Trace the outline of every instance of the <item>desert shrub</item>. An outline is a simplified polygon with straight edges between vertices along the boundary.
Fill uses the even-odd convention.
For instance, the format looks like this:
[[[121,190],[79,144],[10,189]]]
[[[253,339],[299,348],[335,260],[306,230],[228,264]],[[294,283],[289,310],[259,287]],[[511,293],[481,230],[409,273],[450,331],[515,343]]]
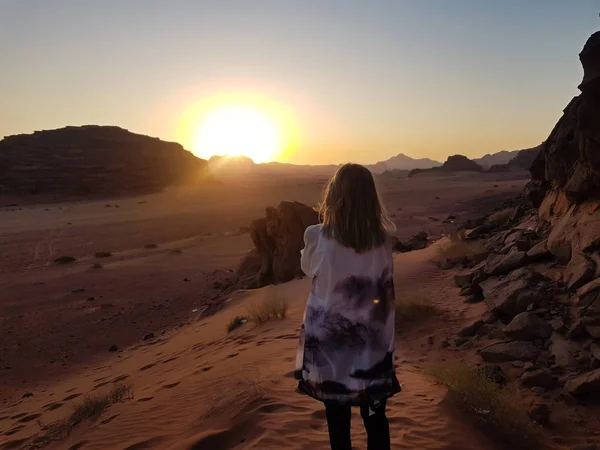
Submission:
[[[395,308],[395,316],[396,324],[405,327],[419,321],[430,317],[435,314],[436,309],[429,298],[423,295],[406,295],[396,299]]]
[[[505,224],[510,218],[514,214],[514,209],[510,208],[493,213],[486,220],[487,224],[495,226],[499,226]]]
[[[107,252],[101,251],[103,252],[99,252],[95,253],[95,257],[98,258],[106,258],[112,256],[112,254],[111,252]]]
[[[53,261],[57,264],[68,264],[76,261],[76,258],[71,256],[62,256],[58,258]]]
[[[455,239],[451,240],[451,241],[438,245],[437,250],[436,262],[440,263],[446,261],[456,262],[465,259],[482,261],[485,258],[488,252],[482,242],[478,241],[466,241]]]
[[[64,419],[45,426],[41,425],[44,433],[36,438],[28,449],[39,449],[51,443],[68,437],[76,426],[86,420],[91,420],[97,418],[109,405],[121,402],[127,399],[133,398],[133,390],[131,384],[117,384],[108,394],[101,396],[93,396],[87,397],[75,406],[70,416]]]
[[[227,331],[230,332],[240,327],[245,323],[247,322],[247,319],[243,316],[235,316],[228,325],[227,327]]]
[[[515,384],[508,384],[502,387],[497,384],[482,371],[463,363],[454,362],[432,367],[427,372],[428,376],[438,383],[447,387],[452,399],[456,401],[463,407],[472,413],[488,432],[492,432],[496,437],[514,445],[518,448],[536,448],[539,436],[536,425],[530,420],[527,414],[527,408],[522,401],[522,396]]]
[[[255,302],[248,306],[248,318],[257,325],[259,325],[271,319],[282,319],[286,317],[288,307],[288,303],[286,298],[277,293],[268,294],[261,302]]]

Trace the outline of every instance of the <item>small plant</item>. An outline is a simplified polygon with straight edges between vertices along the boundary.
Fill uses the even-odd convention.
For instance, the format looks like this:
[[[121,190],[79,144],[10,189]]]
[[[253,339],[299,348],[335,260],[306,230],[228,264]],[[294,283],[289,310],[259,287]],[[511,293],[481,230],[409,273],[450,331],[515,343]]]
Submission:
[[[405,327],[405,326],[432,316],[436,313],[436,309],[429,298],[421,295],[412,295],[410,296],[406,296],[396,299],[395,312],[395,316],[396,324]]]
[[[69,436],[75,427],[84,421],[97,418],[106,408],[112,404],[119,403],[127,399],[133,398],[133,393],[132,386],[128,384],[118,384],[107,394],[103,396],[96,396],[86,397],[83,401],[76,405],[69,417],[45,426],[41,425],[44,434],[36,438],[29,448],[34,449],[38,449],[51,443],[65,438]]]
[[[76,261],[76,258],[72,256],[62,256],[54,260],[54,263],[59,264],[67,264],[72,263]]]
[[[105,258],[113,256],[111,252],[106,252],[102,251],[104,252],[99,252],[95,253],[95,257],[98,258]]]
[[[483,371],[475,369],[465,363],[448,363],[428,369],[428,376],[438,383],[447,387],[452,397],[461,405],[473,413],[484,427],[501,439],[512,444],[518,448],[536,448],[539,436],[533,422],[528,418],[526,406],[522,402],[522,396],[515,384],[508,384],[503,387],[498,384]]]
[[[288,306],[287,300],[279,294],[274,293],[269,295],[262,301],[251,304],[248,308],[248,316],[251,321],[257,325],[259,325],[271,319],[282,319],[286,317]]]
[[[240,327],[247,322],[247,319],[243,316],[236,316],[236,317],[232,319],[232,321],[228,324],[227,329],[228,333]]]

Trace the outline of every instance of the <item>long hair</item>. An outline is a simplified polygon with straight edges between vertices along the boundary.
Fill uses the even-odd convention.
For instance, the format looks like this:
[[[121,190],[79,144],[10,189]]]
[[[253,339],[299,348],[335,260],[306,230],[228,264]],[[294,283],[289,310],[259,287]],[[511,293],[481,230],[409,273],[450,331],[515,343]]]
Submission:
[[[394,224],[388,217],[377,191],[373,176],[366,167],[356,164],[346,164],[339,168],[326,187],[319,211],[323,225],[323,233],[328,237],[334,239],[344,246],[352,248],[358,253],[365,252],[385,244],[388,238],[387,229],[395,229]]]

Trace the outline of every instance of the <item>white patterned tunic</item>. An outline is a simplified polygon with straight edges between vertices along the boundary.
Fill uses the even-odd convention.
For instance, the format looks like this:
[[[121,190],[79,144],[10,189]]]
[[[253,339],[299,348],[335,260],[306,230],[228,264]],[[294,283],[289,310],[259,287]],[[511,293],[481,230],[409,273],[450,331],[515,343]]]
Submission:
[[[299,381],[300,390],[317,399],[358,405],[375,403],[389,397],[401,390],[394,369],[394,333],[395,321],[394,306],[393,261],[390,243],[363,253],[359,253],[322,234],[322,225],[315,225],[307,228],[304,235],[305,247],[301,253],[301,267],[307,276],[313,277],[312,287],[305,310],[296,363],[296,377]]]

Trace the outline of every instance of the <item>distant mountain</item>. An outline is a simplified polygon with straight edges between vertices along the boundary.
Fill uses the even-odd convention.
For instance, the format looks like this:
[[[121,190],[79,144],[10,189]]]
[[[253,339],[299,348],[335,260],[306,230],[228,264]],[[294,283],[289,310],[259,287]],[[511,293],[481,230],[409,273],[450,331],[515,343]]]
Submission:
[[[251,176],[332,176],[341,165],[299,165],[275,162],[256,164],[249,158],[242,156],[231,157],[221,156],[212,156],[208,163],[210,171],[217,177],[226,178],[240,175]],[[375,174],[381,174],[388,172],[405,171],[406,173],[415,168],[424,169],[441,166],[440,162],[425,158],[421,159],[414,159],[403,154],[399,154],[387,160],[370,165],[365,165]]]
[[[177,143],[163,141],[157,138],[136,134],[115,126],[88,125],[84,126],[69,126],[61,129],[37,131],[33,133],[9,136],[0,141],[0,193],[17,195],[34,194],[60,196],[98,196],[134,195],[158,192],[169,186],[206,179],[206,161],[198,158]]]
[[[532,148],[520,150],[511,160],[504,164],[497,164],[493,165],[489,168],[489,172],[505,172],[519,170],[529,170],[537,156],[541,148],[541,143],[540,145]]]
[[[415,169],[410,172],[408,176],[411,177],[424,173],[438,173],[440,174],[458,172],[483,172],[484,168],[472,160],[462,155],[455,155],[448,157],[447,161],[442,166],[425,169]]]
[[[425,169],[441,166],[442,163],[427,158],[415,159],[401,153],[386,160],[367,166],[373,173],[382,173],[391,170],[402,170]]]
[[[498,165],[505,164],[509,163],[515,156],[517,156],[520,150],[510,151],[505,150],[492,154],[487,154],[480,158],[473,159],[473,161],[484,167],[490,167],[494,165]]]

